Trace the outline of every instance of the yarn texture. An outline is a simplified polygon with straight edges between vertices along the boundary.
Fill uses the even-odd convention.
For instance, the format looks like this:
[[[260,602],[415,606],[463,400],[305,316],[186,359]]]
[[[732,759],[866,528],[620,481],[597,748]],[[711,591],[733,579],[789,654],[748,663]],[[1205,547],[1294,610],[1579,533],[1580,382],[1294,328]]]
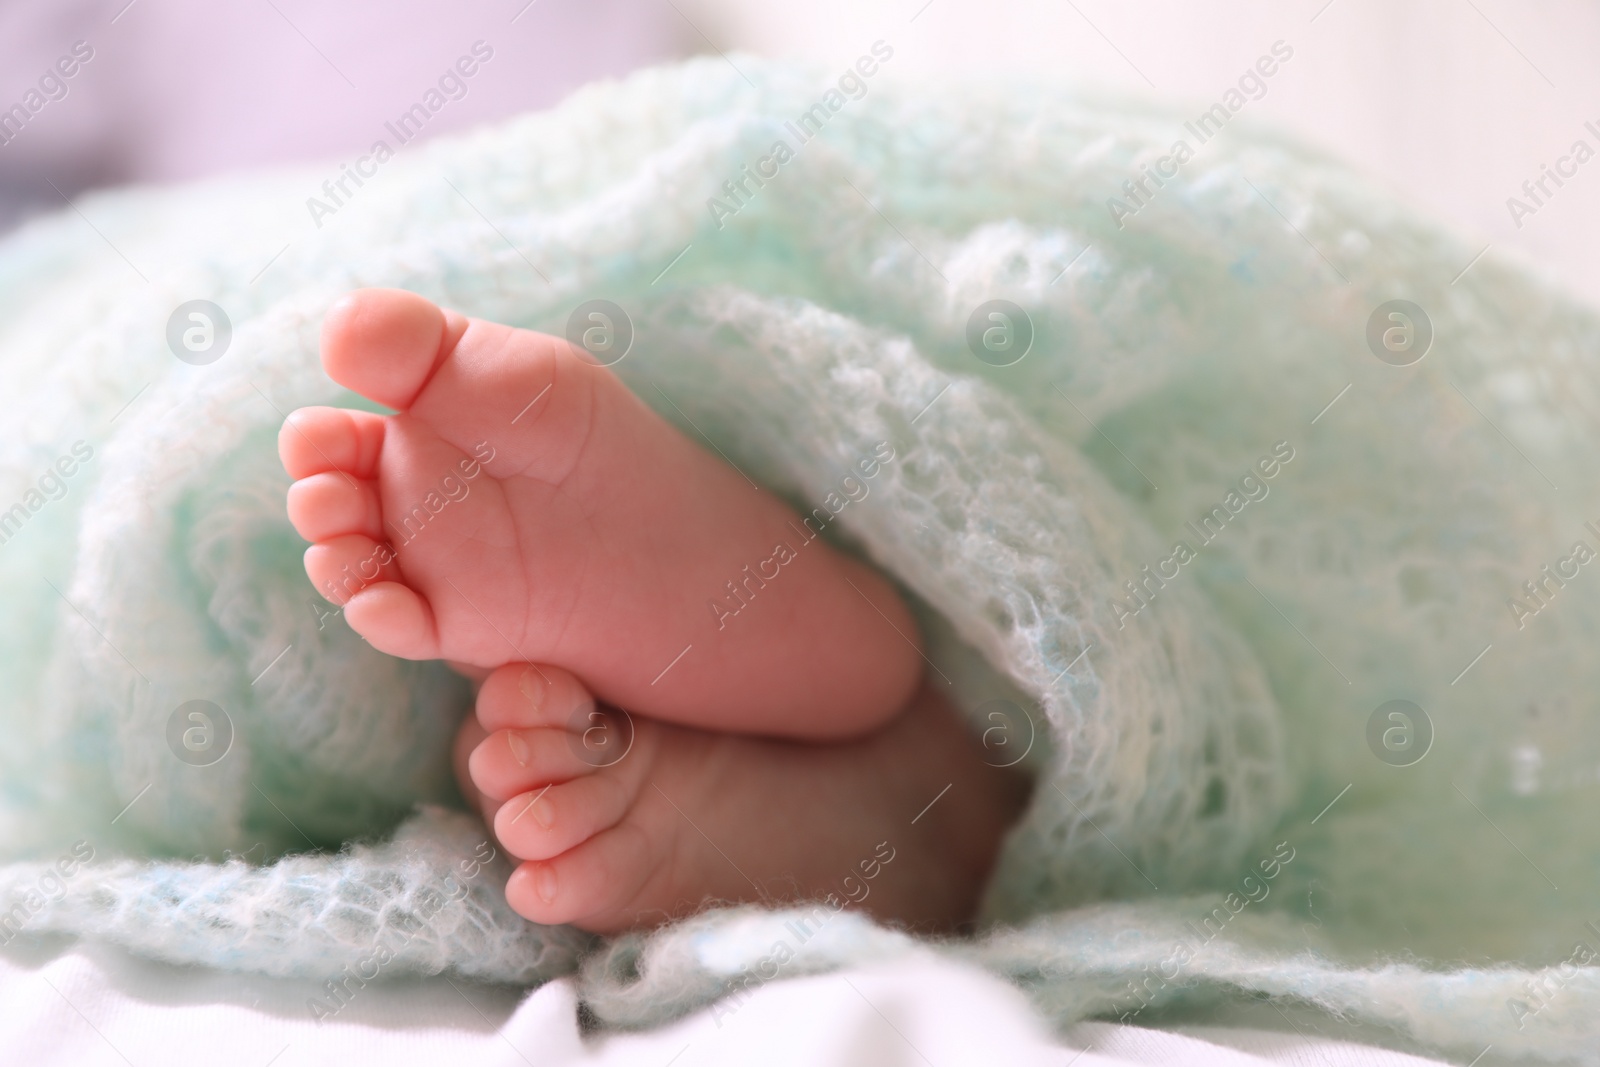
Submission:
[[[1600,317],[1529,272],[1473,248],[1333,162],[1238,119],[1127,218],[1107,205],[1182,133],[1183,114],[1047,85],[920,86],[880,75],[836,109],[825,102],[837,72],[748,59],[695,61],[584,89],[555,110],[398,152],[330,212],[307,210],[331,167],[95,195],[0,242],[0,378],[8,387],[0,479],[0,931],[100,936],[163,960],[310,978],[442,972],[527,984],[576,971],[602,1023],[645,1027],[711,1003],[732,1011],[752,983],[920,952],[952,952],[1015,978],[1061,1024],[1094,1015],[1141,1020],[1269,995],[1392,1029],[1398,1040],[1448,1052],[1600,1063],[1600,825],[1586,814],[1600,795],[1597,533],[1594,486]],[[443,665],[397,661],[366,646],[304,578],[274,440],[285,415],[299,405],[360,403],[322,375],[315,346],[322,312],[351,287],[402,286],[471,315],[564,335],[574,308],[604,298],[627,314],[633,343],[614,369],[647,404],[803,510],[828,509],[831,538],[890,573],[917,607],[937,671],[999,762],[1025,761],[1039,780],[1029,812],[1007,841],[977,940],[934,944],[876,926],[849,909],[717,909],[657,933],[606,941],[522,921],[502,901],[505,865],[450,783],[447,748],[471,694]],[[200,298],[224,309],[232,329],[220,359],[186,363],[167,342],[173,309]],[[1420,360],[1380,359],[1368,323],[1392,299],[1420,306],[1431,340]],[[1025,355],[1000,359],[980,342],[988,328],[1028,331]],[[839,486],[887,441],[894,455],[858,494]],[[793,125],[822,100],[825,126]],[[990,318],[996,299],[1026,314]]]

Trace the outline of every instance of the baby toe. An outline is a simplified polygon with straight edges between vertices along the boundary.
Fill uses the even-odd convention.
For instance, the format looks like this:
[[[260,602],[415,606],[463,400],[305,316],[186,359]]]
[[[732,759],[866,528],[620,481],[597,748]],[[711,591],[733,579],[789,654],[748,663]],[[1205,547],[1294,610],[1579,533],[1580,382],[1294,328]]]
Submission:
[[[515,870],[507,882],[506,899],[514,910],[531,921],[544,924],[575,924],[601,933],[628,927],[636,919],[624,911],[639,895],[659,860],[656,846],[640,828],[626,821],[551,859],[525,862]]]
[[[497,800],[506,800],[525,792],[583,777],[597,770],[599,765],[583,758],[581,743],[568,731],[552,728],[535,728],[526,730],[500,730],[490,735],[474,749],[468,761],[470,776],[481,793]]]
[[[507,802],[499,809],[492,827],[508,852],[522,860],[545,860],[558,856],[616,825],[626,813],[634,798],[633,794],[618,776],[601,774],[582,778],[521,795]]]
[[[556,667],[513,662],[499,668],[486,678],[479,692],[476,707],[479,722],[489,731],[512,728],[588,726],[588,713],[594,709],[595,701],[585,686],[573,674]]]
[[[357,478],[375,477],[388,421],[384,416],[364,411],[326,407],[307,407],[290,413],[279,432],[278,443],[280,459],[291,477],[298,479],[329,471],[340,471]]]
[[[470,769],[470,755],[486,738],[486,734],[474,717],[468,716],[463,720],[452,744],[452,767],[459,790],[469,806],[482,814],[486,825],[492,828],[497,811],[501,805],[500,801],[482,794],[472,779]]]
[[[329,537],[310,546],[305,552],[304,563],[307,574],[314,586],[335,604],[345,605],[359,592],[376,583],[400,581],[401,576],[393,550],[386,544],[364,534],[353,533]]]
[[[362,289],[343,297],[330,308],[323,323],[321,342],[323,367],[334,381],[366,397],[397,410],[407,410],[451,349],[467,324],[461,316],[449,314],[420,295],[397,289]]]
[[[291,523],[302,537],[309,541],[316,542],[347,534],[362,534],[375,542],[383,536],[381,503],[375,483],[340,472],[326,471],[296,481],[288,490],[287,509]]]
[[[345,618],[349,625],[375,649],[396,657],[414,660],[440,659],[440,646],[437,623],[428,602],[410,587],[395,581],[381,581],[364,587],[344,604]]]

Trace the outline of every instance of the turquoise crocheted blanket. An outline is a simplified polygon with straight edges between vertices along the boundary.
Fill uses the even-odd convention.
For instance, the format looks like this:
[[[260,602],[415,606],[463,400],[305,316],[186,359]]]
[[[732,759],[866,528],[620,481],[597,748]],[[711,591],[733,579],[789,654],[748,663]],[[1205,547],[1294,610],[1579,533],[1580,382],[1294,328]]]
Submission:
[[[104,938],[166,960],[346,982],[349,975],[444,972],[526,984],[580,969],[590,1006],[611,1025],[647,1025],[773,979],[909,952],[955,952],[1014,977],[1060,1022],[1096,1015],[1150,1021],[1267,995],[1394,1028],[1397,1039],[1452,1052],[1594,1060],[1600,1037],[1600,823],[1583,814],[1600,795],[1597,527],[1593,498],[1600,318],[1542,281],[1453,237],[1333,163],[1231,118],[1192,133],[1186,115],[1045,86],[907,86],[883,43],[847,71],[703,60],[585,89],[555,110],[433,144],[383,144],[345,165],[90,197],[0,243],[0,378],[9,394],[0,454],[0,941],[49,931]],[[802,508],[818,506],[881,441],[897,449],[864,498],[829,507],[838,541],[892,573],[919,605],[931,651],[999,762],[1026,759],[1039,775],[1033,806],[1007,843],[976,940],[932,946],[874,926],[849,907],[781,913],[735,908],[612,944],[522,922],[500,899],[505,867],[452,791],[446,746],[470,696],[443,666],[390,660],[362,643],[304,579],[273,437],[294,406],[350,401],[320,373],[314,341],[323,309],[355,285],[405,286],[470,314],[561,334],[585,301],[611,300],[635,337],[617,370],[643,397]]]

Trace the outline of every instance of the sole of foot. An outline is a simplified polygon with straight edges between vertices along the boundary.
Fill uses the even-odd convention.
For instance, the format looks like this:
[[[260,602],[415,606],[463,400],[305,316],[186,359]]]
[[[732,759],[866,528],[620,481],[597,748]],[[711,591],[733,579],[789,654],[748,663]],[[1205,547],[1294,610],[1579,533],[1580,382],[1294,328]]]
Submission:
[[[690,440],[631,393],[609,369],[594,364],[564,340],[444,311],[418,295],[396,290],[360,290],[335,304],[324,322],[321,358],[331,379],[396,413],[311,407],[292,413],[279,436],[280,455],[292,478],[288,516],[310,545],[304,563],[314,586],[343,607],[349,624],[377,649],[410,659],[445,659],[485,670],[513,660],[562,664],[608,703],[677,724],[786,737],[833,739],[867,734],[909,700],[923,667],[913,620],[891,585],[874,571],[817,540],[787,505]],[[735,619],[714,606],[735,593],[747,599]],[[782,568],[756,572],[781,555]]]

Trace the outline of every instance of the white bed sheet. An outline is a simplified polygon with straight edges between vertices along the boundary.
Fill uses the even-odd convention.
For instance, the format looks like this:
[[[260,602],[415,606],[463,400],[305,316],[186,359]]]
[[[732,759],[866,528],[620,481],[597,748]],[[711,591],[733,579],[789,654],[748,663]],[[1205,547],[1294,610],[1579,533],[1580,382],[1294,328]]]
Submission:
[[[235,975],[150,963],[107,946],[70,945],[0,952],[0,1064],[45,1067],[176,1067],[223,1064],[229,1067],[301,1067],[360,1064],[501,1067],[638,1064],[679,1067],[727,1064],[796,1065],[930,1065],[987,1064],[1104,1067],[1171,1064],[1198,1067],[1288,1064],[1334,1067],[1441,1067],[1440,1062],[1303,1032],[1211,1027],[1179,1033],[1101,1023],[1080,1024],[1061,1039],[1051,1034],[1014,988],[975,969],[933,958],[883,968],[766,984],[735,1010],[705,1011],[649,1033],[595,1037],[582,1034],[574,986],[562,980],[528,993],[437,978],[367,986],[336,1017],[315,1022],[306,1002],[319,991],[313,983]]]

